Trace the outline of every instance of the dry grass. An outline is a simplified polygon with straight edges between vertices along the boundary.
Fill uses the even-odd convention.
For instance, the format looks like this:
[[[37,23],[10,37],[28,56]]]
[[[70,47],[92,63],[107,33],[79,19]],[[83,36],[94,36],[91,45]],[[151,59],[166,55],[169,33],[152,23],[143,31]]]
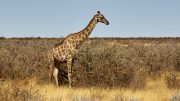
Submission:
[[[29,78],[30,79],[20,80],[13,80],[4,82],[0,82],[1,86],[0,84],[0,101],[31,101],[40,100],[44,100],[44,96],[40,91],[36,89],[35,84],[36,86],[36,82],[35,79]]]
[[[0,97],[1,101],[9,100],[9,101],[13,99],[17,101],[31,100],[54,101],[167,101],[171,100],[176,97],[179,99],[178,97],[180,93],[180,89],[171,89],[167,88],[165,82],[163,78],[158,80],[149,80],[145,89],[137,90],[130,89],[126,88],[100,88],[92,87],[84,88],[80,87],[76,88],[69,88],[64,86],[58,87],[48,84],[37,84],[37,80],[36,79],[32,79],[28,78],[30,79],[11,81],[7,82],[0,86],[1,90],[0,93]],[[180,101],[178,100],[172,100],[175,101]]]
[[[47,74],[49,71],[47,59],[47,51],[54,46],[53,45],[59,41],[59,39],[0,39],[0,101],[9,101],[16,100],[14,101],[34,100],[57,101],[170,101],[179,101],[180,99],[180,38],[148,39],[95,39],[89,40],[82,45],[79,52],[75,58],[73,72],[73,89],[67,88],[67,82],[63,81],[61,87],[56,87],[52,84],[47,84],[48,76]]]
[[[145,89],[135,90],[127,88],[110,88],[112,89],[106,88],[91,88],[93,87],[87,88],[75,88],[71,89],[66,87],[62,87],[58,88],[52,85],[46,85],[37,87],[42,90],[47,91],[47,100],[55,100],[60,99],[63,101],[166,101],[170,100],[174,97],[172,96],[179,95],[180,93],[180,89],[169,89],[166,85],[164,78],[162,78],[158,80],[150,80],[147,82],[147,86]]]
[[[118,88],[114,89],[109,89],[91,88],[85,88],[83,89],[79,88],[75,89],[63,88],[57,88],[50,86],[44,86],[48,89],[45,89],[48,91],[47,96],[47,100],[51,100],[50,101],[54,99],[54,101],[56,101],[59,99],[61,99],[63,101],[122,101],[120,100],[125,101],[131,100],[134,101],[163,101],[170,98],[174,95],[178,93],[180,90],[173,90],[161,88],[157,88],[145,90],[141,90],[135,91],[128,89],[122,89]]]

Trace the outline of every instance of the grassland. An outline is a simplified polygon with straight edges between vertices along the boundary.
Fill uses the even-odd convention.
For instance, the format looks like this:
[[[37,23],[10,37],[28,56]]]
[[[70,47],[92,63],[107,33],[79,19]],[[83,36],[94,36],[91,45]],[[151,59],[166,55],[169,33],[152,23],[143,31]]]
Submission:
[[[74,61],[73,76],[73,88],[71,89],[67,87],[66,73],[59,75],[63,78],[60,79],[61,85],[60,87],[56,87],[52,84],[48,84],[48,77],[47,73],[49,72],[46,52],[55,44],[61,41],[61,39],[51,38],[52,39],[44,38],[15,38],[11,39],[1,38],[0,43],[0,101],[8,101],[15,100],[19,101],[30,100],[64,101],[179,101],[180,99],[180,38],[135,38],[103,38],[99,39],[97,38],[91,39],[84,43],[79,47],[80,51],[76,56]],[[66,71],[65,64],[61,65],[62,71]]]

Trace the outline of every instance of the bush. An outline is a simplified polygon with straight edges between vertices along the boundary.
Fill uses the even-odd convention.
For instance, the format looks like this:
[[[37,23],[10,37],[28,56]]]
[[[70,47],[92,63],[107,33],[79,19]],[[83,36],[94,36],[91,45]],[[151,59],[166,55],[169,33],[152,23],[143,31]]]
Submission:
[[[167,74],[165,80],[166,78],[166,83],[169,88],[180,88],[180,73],[178,72],[171,72]]]
[[[43,98],[44,95],[40,94],[40,92],[39,91],[35,89],[33,84],[29,84],[28,81],[30,80],[26,81],[22,83],[22,81],[14,81],[10,83],[5,83],[0,86],[0,100],[3,101],[19,101],[34,100],[32,101],[37,100],[45,100],[44,96]]]
[[[90,86],[113,87],[123,87],[142,88],[146,86],[146,78],[149,77],[155,79],[159,77],[163,72],[170,71],[179,71],[180,53],[179,39],[173,39],[173,41],[170,39],[149,39],[151,40],[145,39],[138,40],[132,39],[93,39],[86,42],[81,45],[78,53],[75,58],[73,69],[73,84],[76,86]],[[20,79],[30,77],[37,77],[41,83],[46,83],[48,80],[48,76],[49,70],[48,66],[47,51],[52,48],[55,44],[59,42],[59,39],[8,39],[4,40],[0,40],[0,78],[15,79]],[[167,76],[167,84],[171,85],[170,81],[177,82],[180,80],[173,76]],[[66,79],[65,85],[67,81],[67,73],[64,73],[65,78],[61,80],[62,84]],[[64,72],[66,72],[68,68],[65,68]],[[66,66],[61,67],[67,67]]]

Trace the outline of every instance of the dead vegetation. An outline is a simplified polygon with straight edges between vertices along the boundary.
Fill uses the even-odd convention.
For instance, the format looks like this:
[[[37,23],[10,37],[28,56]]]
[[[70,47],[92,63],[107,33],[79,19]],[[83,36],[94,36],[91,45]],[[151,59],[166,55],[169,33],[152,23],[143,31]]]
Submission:
[[[164,80],[148,81],[147,86],[149,86],[145,89],[131,90],[133,89],[115,87],[114,89],[95,87],[77,87],[69,88],[66,86],[61,86],[57,88],[57,87],[51,84],[38,84],[36,79],[28,78],[27,79],[21,80],[12,80],[2,85],[0,85],[0,100],[3,101],[14,101],[12,100],[19,101],[179,101],[179,95],[180,90],[176,89],[168,89],[165,85]]]
[[[86,41],[83,45],[79,47],[80,49],[79,53],[76,56],[74,61],[73,76],[73,87],[92,87],[111,88],[134,89],[144,89],[148,88],[148,79],[157,80],[161,79],[163,74],[164,84],[170,89],[180,89],[180,38],[148,39],[132,39],[134,38],[126,39],[95,39],[97,38]],[[47,84],[48,80],[48,76],[47,74],[49,71],[46,52],[62,39],[43,39],[39,38],[35,39],[1,39],[0,42],[0,81],[6,82],[12,80],[23,80],[28,78],[32,78],[36,77],[38,84]],[[21,99],[30,97],[33,98],[29,90],[16,87],[11,95],[11,92],[8,98],[16,98],[17,94]],[[83,97],[77,97],[72,101],[88,101],[89,98]],[[66,78],[66,72],[63,73],[64,78],[60,80],[63,86],[67,84]],[[0,95],[2,95],[2,92],[9,92],[9,87],[1,89]],[[64,63],[63,65],[61,65],[63,71],[66,71]],[[127,99],[120,97],[115,97],[118,99]],[[3,95],[3,99],[7,97]]]
[[[41,92],[34,87],[35,85],[35,80],[31,79],[26,79],[24,80],[14,80],[8,81],[0,85],[0,100],[3,101],[34,101],[45,100],[44,97],[44,95],[39,93]]]
[[[139,40],[132,39],[120,40],[116,39],[112,40],[108,39],[94,39],[90,40],[79,47],[80,49],[79,53],[76,55],[74,63],[74,86],[90,86],[113,87],[126,87],[142,88],[146,86],[146,78],[151,78],[156,79],[160,77],[162,73],[173,71],[177,71],[176,75],[172,73],[166,75],[167,84],[172,87],[174,83],[179,81],[178,77],[180,65],[180,49],[179,42],[180,44],[180,39],[175,39],[174,41],[171,39]],[[47,59],[47,52],[52,46],[60,40],[56,39],[41,39],[6,39],[0,40],[0,78],[13,79],[24,79],[28,77],[35,76],[39,78],[41,83],[47,82],[47,74],[49,71]],[[179,83],[175,83],[174,87],[179,87]]]

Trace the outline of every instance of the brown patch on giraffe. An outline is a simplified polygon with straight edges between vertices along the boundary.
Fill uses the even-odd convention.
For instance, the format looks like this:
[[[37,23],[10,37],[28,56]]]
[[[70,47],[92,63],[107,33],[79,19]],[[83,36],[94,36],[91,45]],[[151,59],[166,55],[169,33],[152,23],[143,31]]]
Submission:
[[[79,40],[75,40],[75,43],[79,43]]]
[[[86,36],[84,37],[88,37],[88,33],[84,35]]]
[[[66,52],[65,51],[65,49],[62,49],[62,53]]]
[[[70,36],[69,39],[72,40],[74,39],[74,36]]]
[[[82,38],[84,41],[86,39],[86,35],[83,35]]]
[[[85,34],[89,35],[88,34],[88,31],[86,29],[84,30]]]
[[[67,44],[67,41],[64,41],[63,44]]]
[[[69,43],[73,44],[74,42],[74,40],[70,40],[72,41]]]
[[[67,42],[70,42],[72,40],[69,38],[68,37]]]
[[[90,30],[89,27],[88,26],[86,30],[89,34]]]

